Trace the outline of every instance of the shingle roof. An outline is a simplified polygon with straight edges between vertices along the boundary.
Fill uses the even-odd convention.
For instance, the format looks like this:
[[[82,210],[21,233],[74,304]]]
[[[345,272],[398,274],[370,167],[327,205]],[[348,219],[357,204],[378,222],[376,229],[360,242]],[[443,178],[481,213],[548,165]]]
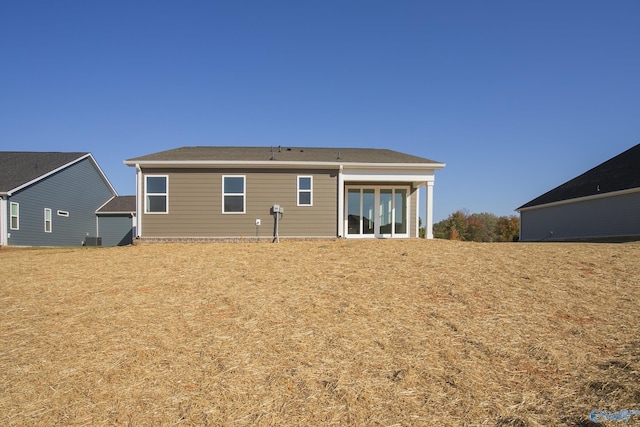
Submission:
[[[37,179],[61,167],[89,154],[81,152],[18,152],[0,151],[0,192],[6,193]]]
[[[516,210],[577,198],[636,188],[640,188],[640,144],[635,146],[555,188],[521,206]]]
[[[126,160],[126,164],[134,164],[138,162],[160,161],[164,162],[177,161],[181,162],[196,161],[277,161],[305,162],[366,163],[421,163],[440,163],[435,161],[425,158],[385,149],[351,148],[325,148],[303,147],[243,147],[208,146],[193,146],[174,149],[151,154]]]
[[[127,196],[117,196],[108,201],[108,202],[97,211],[97,213],[136,213],[136,195],[129,195]]]

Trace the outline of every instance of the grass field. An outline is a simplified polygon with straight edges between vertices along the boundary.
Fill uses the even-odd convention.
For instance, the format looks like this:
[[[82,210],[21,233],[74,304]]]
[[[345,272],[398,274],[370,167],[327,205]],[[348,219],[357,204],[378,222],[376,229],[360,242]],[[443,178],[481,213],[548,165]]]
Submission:
[[[546,426],[639,425],[640,415],[633,416],[627,424],[612,420],[597,425],[589,421],[589,413],[597,408],[610,412],[640,409],[640,243],[614,244],[482,244],[432,240],[356,241],[213,244],[153,244],[116,248],[0,249],[3,270],[0,291],[0,426],[96,425],[356,425],[389,426],[434,425]]]

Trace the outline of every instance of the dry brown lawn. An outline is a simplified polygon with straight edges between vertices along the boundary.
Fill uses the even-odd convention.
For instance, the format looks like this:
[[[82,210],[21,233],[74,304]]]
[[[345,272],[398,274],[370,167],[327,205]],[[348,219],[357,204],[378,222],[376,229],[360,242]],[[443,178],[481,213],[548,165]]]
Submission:
[[[0,426],[96,425],[295,425],[450,426],[625,425],[617,420],[591,424],[588,414],[597,407],[609,412],[640,409],[640,244],[483,244],[442,241],[356,241],[213,244],[151,244],[118,248],[1,249],[2,281],[0,285]],[[634,415],[628,424],[640,424],[640,416]]]

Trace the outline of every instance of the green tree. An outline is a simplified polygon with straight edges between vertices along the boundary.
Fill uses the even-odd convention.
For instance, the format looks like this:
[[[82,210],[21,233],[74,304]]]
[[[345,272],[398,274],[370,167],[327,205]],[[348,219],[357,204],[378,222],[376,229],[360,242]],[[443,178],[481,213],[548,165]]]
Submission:
[[[446,239],[446,220],[443,220],[438,222],[433,225],[433,233],[435,238],[444,239]]]
[[[484,212],[485,213],[475,213],[468,216],[468,230],[464,240],[482,242],[490,242],[494,241],[495,233],[495,226],[498,220],[497,216],[493,214]]]
[[[455,240],[483,242],[498,242],[517,241],[519,233],[519,220],[518,216],[499,217],[494,214],[485,212],[469,214],[466,210],[459,210],[449,215],[446,219],[433,225],[434,237]]]
[[[520,225],[520,221],[518,216],[512,215],[510,216],[504,216],[499,218],[496,225],[496,241],[505,242],[518,241],[519,237]]]
[[[461,211],[457,211],[449,215],[450,216],[446,219],[445,228],[445,238],[452,240],[464,240],[467,232],[467,225],[468,221],[466,212]]]

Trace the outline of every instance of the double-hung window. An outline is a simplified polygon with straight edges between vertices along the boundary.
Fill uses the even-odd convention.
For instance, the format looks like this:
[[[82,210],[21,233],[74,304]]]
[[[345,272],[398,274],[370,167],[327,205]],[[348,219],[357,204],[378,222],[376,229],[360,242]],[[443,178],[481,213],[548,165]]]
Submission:
[[[222,176],[222,193],[223,197],[222,212],[225,214],[241,214],[245,213],[246,205],[246,176],[235,175],[231,176]]]
[[[164,175],[147,175],[145,178],[145,213],[158,214],[168,213],[168,176]]]
[[[19,230],[19,203],[14,202],[10,202],[10,229],[13,230]]]
[[[44,211],[44,230],[47,234],[52,232],[52,210],[49,208],[45,208]]]
[[[297,183],[297,206],[312,206],[313,204],[312,192],[313,180],[312,176],[298,176]]]

